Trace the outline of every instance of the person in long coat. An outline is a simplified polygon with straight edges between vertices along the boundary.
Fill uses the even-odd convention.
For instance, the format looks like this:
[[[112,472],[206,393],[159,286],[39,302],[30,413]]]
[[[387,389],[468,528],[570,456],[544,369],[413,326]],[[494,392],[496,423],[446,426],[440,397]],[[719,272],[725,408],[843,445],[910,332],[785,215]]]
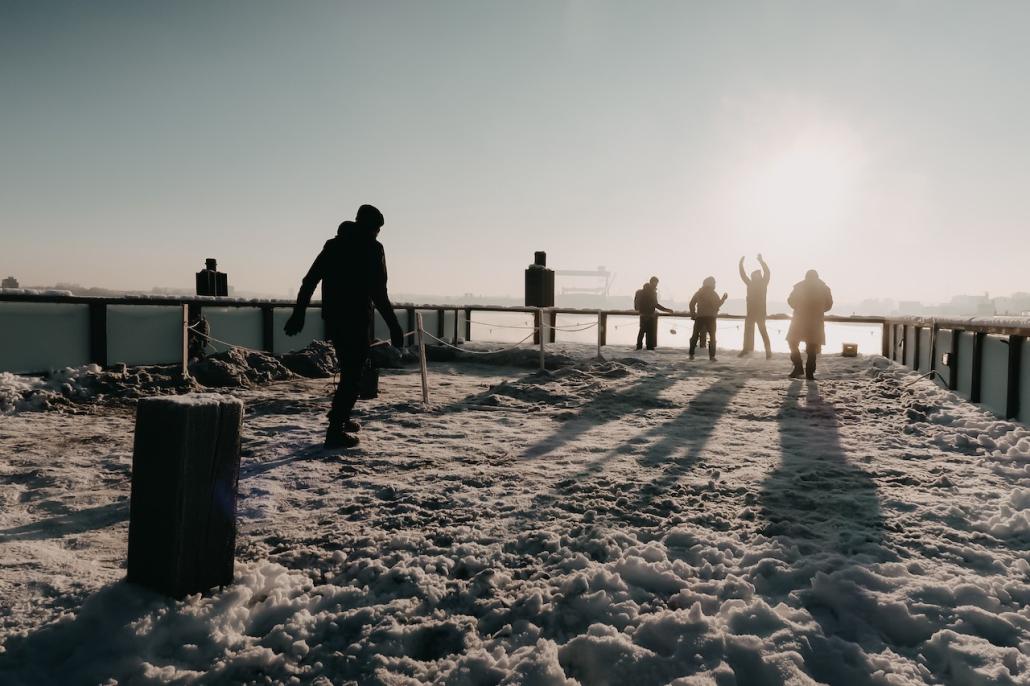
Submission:
[[[787,335],[793,366],[790,378],[798,378],[803,375],[810,380],[815,378],[817,356],[825,342],[825,330],[824,321],[825,313],[832,308],[833,302],[831,290],[820,278],[816,270],[809,270],[806,274],[805,279],[795,285],[787,301],[789,306],[793,308],[793,315]],[[800,342],[806,343],[807,360],[803,368],[800,350]]]
[[[672,310],[658,303],[657,288],[659,281],[657,277],[654,276],[636,292],[634,300],[634,309],[638,312],[640,323],[636,343],[636,350],[641,350],[646,335],[647,350],[652,350],[656,348],[658,320],[656,309],[670,314]]]

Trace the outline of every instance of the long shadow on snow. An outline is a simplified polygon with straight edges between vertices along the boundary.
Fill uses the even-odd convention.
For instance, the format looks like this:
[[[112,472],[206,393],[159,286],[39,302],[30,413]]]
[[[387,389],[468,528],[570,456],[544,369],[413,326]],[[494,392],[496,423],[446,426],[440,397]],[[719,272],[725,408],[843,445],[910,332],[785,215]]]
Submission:
[[[638,512],[651,506],[654,500],[675,486],[685,472],[694,467],[701,452],[708,443],[718,423],[743,384],[724,381],[718,381],[703,390],[690,400],[681,414],[674,419],[643,434],[647,438],[658,436],[659,440],[645,449],[641,461],[645,467],[657,467],[664,464],[660,473],[641,487],[635,500],[626,510],[630,512]],[[630,448],[625,445],[620,447],[619,452],[631,452]]]
[[[877,488],[871,476],[850,461],[840,440],[838,410],[826,400],[815,383],[804,384],[795,380],[789,387],[779,410],[779,428],[782,462],[765,479],[758,498],[760,516],[766,521],[759,533],[780,543],[786,558],[760,570],[753,577],[757,592],[767,597],[772,605],[794,594],[822,627],[825,635],[805,652],[806,666],[815,678],[838,683],[839,650],[819,643],[838,639],[860,642],[870,638],[869,631],[879,634],[872,640],[885,640],[895,645],[911,645],[913,633],[920,633],[906,612],[882,612],[875,595],[865,590],[877,588],[877,577],[862,570],[863,566],[895,558],[883,546],[884,524]]]
[[[641,378],[642,379],[626,387],[618,389],[607,389],[599,393],[581,407],[575,417],[564,422],[556,432],[526,449],[523,453],[522,458],[535,459],[547,455],[571,443],[588,431],[610,422],[615,421],[639,409],[660,406],[658,399],[659,393],[686,377],[681,375],[655,375]]]
[[[0,545],[7,542],[52,539],[104,528],[128,520],[129,512],[129,501],[120,501],[96,507],[70,512],[31,523],[0,531]]]

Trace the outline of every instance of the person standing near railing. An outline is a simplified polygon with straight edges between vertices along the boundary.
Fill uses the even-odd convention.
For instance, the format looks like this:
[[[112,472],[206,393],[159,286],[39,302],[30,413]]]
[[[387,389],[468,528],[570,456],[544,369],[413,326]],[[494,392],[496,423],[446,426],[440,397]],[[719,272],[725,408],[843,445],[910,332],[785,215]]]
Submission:
[[[746,312],[744,327],[744,337],[742,349],[738,356],[743,357],[754,351],[755,343],[755,328],[756,325],[764,343],[767,360],[772,357],[770,340],[766,326],[767,304],[767,291],[770,278],[770,271],[761,254],[757,254],[757,259],[761,266],[761,271],[755,270],[748,278],[744,266],[744,257],[742,256],[738,265],[740,277],[747,287]]]
[[[716,291],[716,279],[710,276],[703,281],[703,286],[693,296],[689,305],[690,315],[694,322],[693,330],[689,345],[689,359],[693,360],[698,340],[702,333],[707,333],[709,357],[711,361],[716,361],[716,326],[718,311],[728,298],[728,294],[724,293],[720,298]]]
[[[825,313],[832,308],[833,302],[831,290],[820,278],[816,270],[809,270],[806,274],[805,279],[795,285],[787,301],[789,306],[793,308],[793,314],[787,336],[793,368],[789,378],[799,378],[803,375],[810,380],[814,380],[815,376],[817,356],[825,342]],[[803,368],[799,345],[805,341],[807,358],[806,364]]]
[[[636,350],[641,350],[646,336],[647,351],[656,349],[658,318],[657,309],[671,314],[672,310],[663,306],[658,303],[657,288],[659,281],[657,277],[653,276],[636,292],[634,300],[634,309],[639,313],[640,321],[636,344]]]
[[[358,396],[361,372],[369,353],[373,306],[379,311],[390,330],[392,344],[399,349],[404,345],[404,335],[392,307],[387,290],[387,273],[384,248],[377,238],[384,221],[382,213],[372,205],[361,205],[354,220],[341,223],[336,237],[327,241],[303,280],[293,312],[283,330],[291,337],[303,330],[306,308],[318,283],[322,282],[322,313],[327,333],[337,353],[340,377],[328,416],[329,420],[324,446],[329,449],[352,447],[359,443],[356,433],[361,426],[350,417]]]

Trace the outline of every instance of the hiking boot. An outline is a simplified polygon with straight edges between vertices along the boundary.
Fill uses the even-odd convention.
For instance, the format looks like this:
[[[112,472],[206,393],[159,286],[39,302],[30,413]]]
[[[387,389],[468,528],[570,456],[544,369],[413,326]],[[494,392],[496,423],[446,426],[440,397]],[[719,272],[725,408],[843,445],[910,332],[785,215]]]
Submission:
[[[789,378],[794,379],[801,378],[805,373],[803,368],[799,365],[795,365],[792,371],[789,375]]]
[[[344,433],[356,433],[360,431],[361,425],[356,421],[352,419],[348,419],[345,423],[343,429]]]
[[[689,360],[693,360],[695,359],[695,355],[691,353],[690,355],[689,353]]]
[[[642,350],[643,345],[636,345],[635,348],[635,350],[639,351]]]
[[[357,436],[344,432],[343,427],[339,425],[331,424],[327,430],[326,437],[324,443],[324,448],[329,450],[354,447],[359,444],[359,440]]]
[[[771,360],[772,358],[772,352],[770,351],[766,351],[765,355],[765,359],[767,360]]]
[[[805,375],[806,380],[815,380],[815,373],[813,372],[806,372]]]
[[[750,351],[741,350],[737,355],[738,358],[742,358],[747,357],[750,355]]]

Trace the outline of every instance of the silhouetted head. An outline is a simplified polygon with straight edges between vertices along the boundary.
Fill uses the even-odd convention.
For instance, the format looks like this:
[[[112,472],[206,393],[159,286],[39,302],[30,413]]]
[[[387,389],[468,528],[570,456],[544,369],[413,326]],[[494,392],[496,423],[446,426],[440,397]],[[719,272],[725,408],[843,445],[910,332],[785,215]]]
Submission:
[[[819,276],[817,271],[813,269],[806,271],[805,280],[818,280]]]
[[[708,277],[703,280],[703,286],[710,288],[715,288],[716,284],[715,278],[711,276]]]
[[[653,276],[649,279],[648,284],[652,287],[657,287],[659,280],[657,277]]]
[[[758,280],[762,278],[762,274],[761,270],[756,270],[752,272],[751,277],[752,280]]]
[[[379,229],[384,225],[385,221],[381,212],[375,207],[371,205],[365,204],[359,207],[355,218],[355,222],[364,228],[373,229]]]

